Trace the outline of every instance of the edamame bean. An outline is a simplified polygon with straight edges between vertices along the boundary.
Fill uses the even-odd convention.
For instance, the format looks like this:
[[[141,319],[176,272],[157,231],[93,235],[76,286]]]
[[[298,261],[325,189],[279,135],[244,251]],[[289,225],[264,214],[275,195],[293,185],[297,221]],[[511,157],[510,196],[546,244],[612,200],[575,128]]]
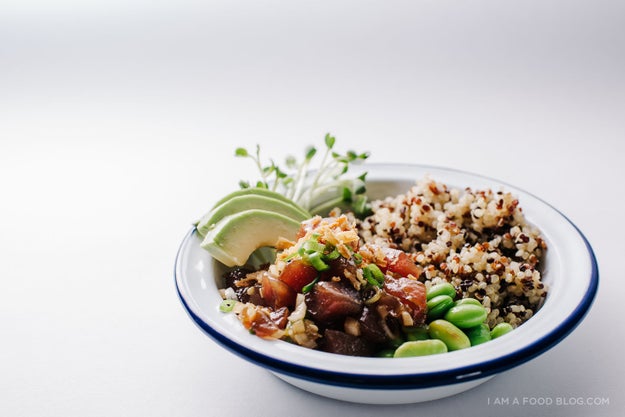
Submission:
[[[454,286],[450,283],[444,282],[445,283],[434,284],[426,293],[426,298],[428,301],[433,298],[440,295],[446,295],[454,299],[456,296],[456,290]]]
[[[508,323],[504,322],[502,322],[493,327],[493,328],[490,333],[491,333],[491,338],[494,339],[502,336],[512,331],[513,327]]]
[[[397,358],[404,357],[426,356],[429,355],[444,353],[448,351],[447,346],[443,341],[436,339],[427,339],[429,340],[409,341],[404,343],[395,350],[393,357]]]
[[[450,296],[442,294],[434,297],[427,301],[427,316],[428,320],[433,320],[442,317],[446,312],[450,308],[455,304],[453,300]]]
[[[438,319],[429,324],[429,333],[432,338],[441,340],[447,347],[449,351],[460,350],[460,349],[469,348],[471,345],[469,338],[465,333],[453,324],[448,321],[442,319]]]
[[[448,310],[444,315],[444,319],[450,322],[460,328],[468,328],[476,326],[485,321],[487,314],[484,306],[466,303],[465,304],[455,305]]]
[[[470,304],[475,305],[482,306],[482,303],[476,299],[474,298],[468,297],[466,298],[465,298],[455,301],[455,305],[459,305]]]
[[[491,340],[491,333],[489,327],[485,322],[480,325],[466,329],[465,331],[471,343],[471,346],[475,346],[486,342]]]
[[[427,330],[428,329],[424,327],[420,327],[414,326],[416,327],[408,327],[404,328],[404,332],[406,336],[406,340],[409,341],[425,340],[429,338]]]

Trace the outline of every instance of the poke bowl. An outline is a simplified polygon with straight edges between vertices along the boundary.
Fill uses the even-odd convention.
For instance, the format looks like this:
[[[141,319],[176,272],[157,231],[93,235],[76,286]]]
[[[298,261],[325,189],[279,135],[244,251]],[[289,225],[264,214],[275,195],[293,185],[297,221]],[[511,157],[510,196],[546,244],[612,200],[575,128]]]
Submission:
[[[539,307],[512,331],[501,337],[467,348],[427,356],[397,357],[349,356],[305,347],[282,340],[269,340],[258,337],[243,326],[235,314],[225,314],[221,308],[227,267],[202,248],[202,237],[195,226],[190,229],[181,244],[175,262],[175,283],[180,300],[190,317],[201,330],[218,344],[244,359],[263,368],[296,387],[326,397],[358,403],[383,404],[414,403],[442,398],[468,390],[545,352],[565,338],[582,320],[592,305],[599,281],[598,269],[592,248],[580,230],[558,210],[531,194],[497,180],[453,169],[423,165],[395,164],[367,164],[360,169],[367,172],[367,195],[369,199],[382,199],[404,193],[420,178],[430,178],[458,189],[505,190],[513,194],[520,202],[527,222],[538,229],[546,249],[540,263],[541,280],[546,289]]]

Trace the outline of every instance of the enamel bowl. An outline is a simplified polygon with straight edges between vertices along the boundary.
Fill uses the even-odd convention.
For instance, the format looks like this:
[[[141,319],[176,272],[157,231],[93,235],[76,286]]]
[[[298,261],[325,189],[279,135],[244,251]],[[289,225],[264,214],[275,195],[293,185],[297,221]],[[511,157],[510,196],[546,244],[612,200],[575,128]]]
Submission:
[[[222,285],[223,266],[214,260],[200,246],[201,241],[194,229],[190,230],[180,246],[175,265],[175,283],[182,304],[198,327],[220,345],[245,359],[270,371],[280,378],[300,388],[326,397],[358,403],[385,404],[411,403],[432,400],[456,394],[481,384],[497,374],[511,369],[547,351],[568,335],[582,320],[592,304],[599,280],[596,260],[591,247],[578,228],[561,213],[536,197],[512,186],[485,177],[450,169],[428,166],[386,164],[366,164],[361,168],[367,171],[368,193],[371,198],[380,198],[405,192],[418,179],[426,175],[451,187],[501,190],[511,191],[518,198],[528,221],[539,228],[548,246],[543,265],[543,280],[549,289],[544,305],[531,319],[505,336],[468,349],[432,356],[396,359],[382,358],[350,357],[311,350],[282,341],[265,341],[247,332],[234,315],[221,313],[219,307],[221,300],[218,290]]]

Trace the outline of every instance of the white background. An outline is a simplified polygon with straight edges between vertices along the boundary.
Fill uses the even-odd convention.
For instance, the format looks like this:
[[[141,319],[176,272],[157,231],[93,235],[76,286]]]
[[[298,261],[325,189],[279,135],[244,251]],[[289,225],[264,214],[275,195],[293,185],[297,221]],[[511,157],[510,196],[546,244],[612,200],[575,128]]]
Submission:
[[[59,1],[4,0],[0,6],[0,416],[356,416],[478,415],[617,416],[625,413],[622,348],[624,344],[622,242],[625,168],[625,3],[616,1],[317,1],[313,2],[162,0]],[[296,389],[219,347],[196,328],[179,303],[173,281],[175,251],[190,226],[215,200],[255,174],[248,162],[233,158],[234,147],[261,144],[263,151],[279,160],[321,140],[327,131],[337,135],[337,147],[371,151],[373,162],[406,162],[449,166],[497,178],[531,192],[561,210],[584,232],[596,251],[602,277],[592,311],[574,333],[550,351],[464,394],[435,402],[401,406],[363,406],[324,399]],[[495,406],[496,398],[600,398],[608,405]]]

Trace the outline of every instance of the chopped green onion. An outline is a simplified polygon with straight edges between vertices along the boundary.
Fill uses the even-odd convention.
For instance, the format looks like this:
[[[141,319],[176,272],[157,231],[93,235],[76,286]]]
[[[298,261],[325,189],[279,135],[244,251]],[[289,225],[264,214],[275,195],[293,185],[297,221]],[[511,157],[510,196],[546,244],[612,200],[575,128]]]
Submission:
[[[221,302],[219,307],[220,311],[224,313],[228,313],[232,311],[236,304],[236,300],[226,299]]]
[[[374,286],[380,287],[381,286],[379,282],[377,281],[373,275],[372,271],[370,269],[366,267],[362,269],[363,275],[363,276],[368,283]]]
[[[363,260],[362,255],[358,254],[360,253],[355,253],[353,256],[355,264],[358,265],[360,265],[361,264]]]
[[[289,255],[285,258],[284,259],[285,262],[287,262],[291,260],[300,254],[297,252],[295,252]]]
[[[384,274],[376,264],[370,264],[366,267],[372,271],[373,276],[377,281],[381,283],[383,282],[385,277]]]
[[[323,259],[327,261],[330,261],[338,259],[341,256],[339,251],[335,248],[329,253],[324,255],[323,254]]]
[[[308,255],[308,262],[318,271],[324,271],[328,269],[329,269],[329,265],[326,264],[321,258],[321,253],[317,252],[315,252]]]
[[[319,278],[320,277],[316,277],[313,281],[306,285],[302,288],[302,293],[305,294],[306,294],[311,291],[315,284],[318,282]]]
[[[325,250],[325,245],[315,240],[309,240],[303,243],[302,247],[303,247],[305,252],[309,254],[318,252],[321,253]]]
[[[371,284],[376,286],[381,287],[384,281],[384,275],[377,265],[374,264],[370,264],[362,269],[363,273],[363,277]]]
[[[370,297],[363,302],[367,305],[369,305],[375,303],[381,298],[382,292],[376,285],[375,287],[375,294]]]

